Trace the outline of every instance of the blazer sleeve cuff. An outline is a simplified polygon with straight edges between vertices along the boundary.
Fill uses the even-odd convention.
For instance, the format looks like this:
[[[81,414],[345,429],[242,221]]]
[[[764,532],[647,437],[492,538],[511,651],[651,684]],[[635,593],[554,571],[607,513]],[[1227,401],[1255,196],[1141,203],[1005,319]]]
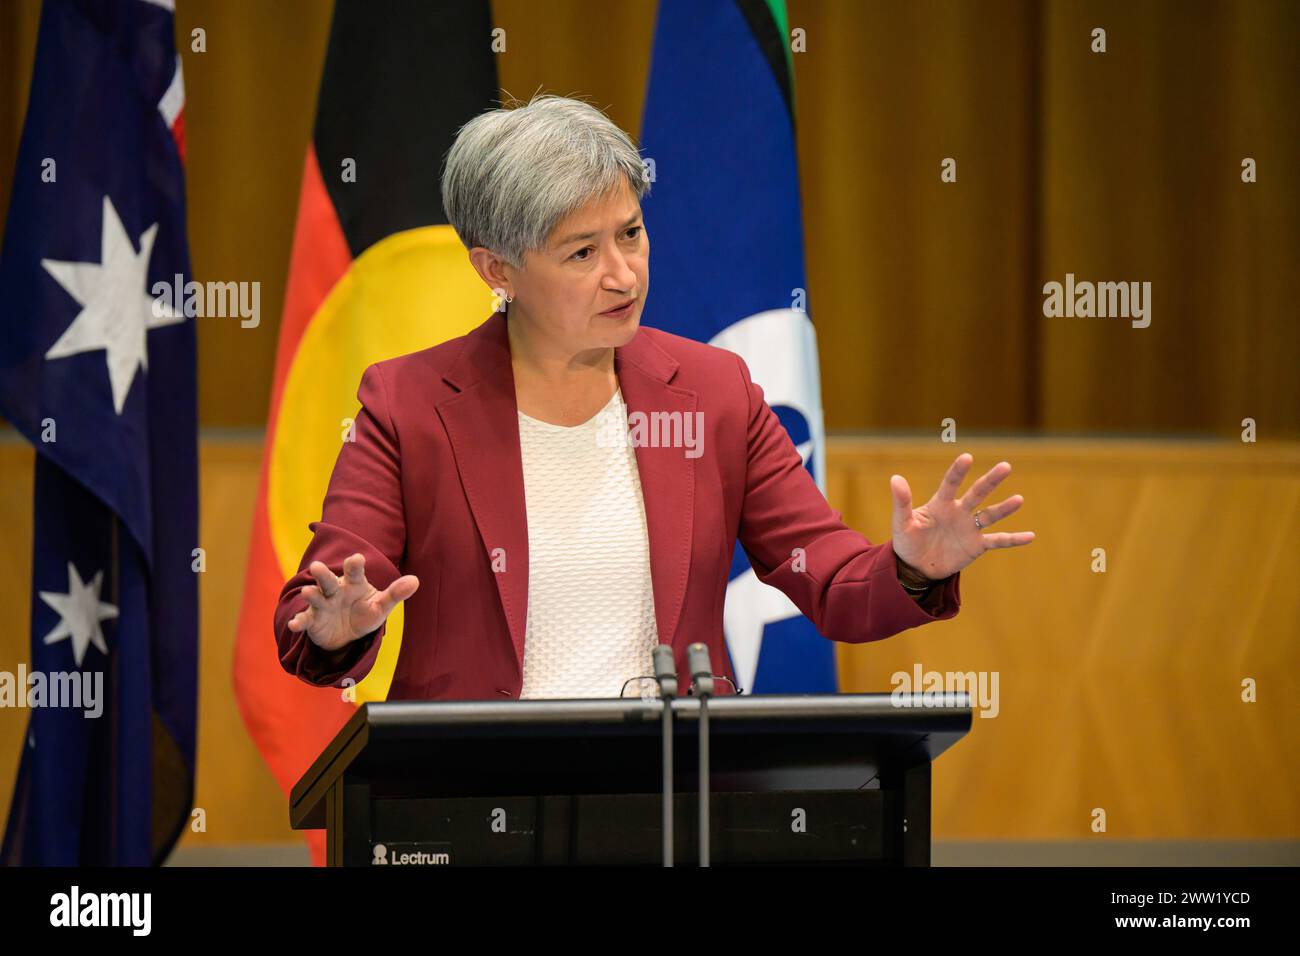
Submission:
[[[937,583],[939,595],[935,600],[933,613],[924,607],[904,589],[897,575],[896,554],[890,539],[879,548],[871,570],[868,575],[884,593],[890,615],[894,616],[908,628],[939,620],[946,620],[955,616],[960,608],[959,571]]]
[[[824,636],[832,640],[854,643],[877,641],[914,627],[955,616],[960,604],[958,575],[953,575],[942,583],[943,592],[936,613],[928,612],[904,589],[898,579],[895,554],[891,541],[873,548],[855,574],[846,573],[847,565],[825,590],[825,600],[819,619],[814,619]]]
[[[350,679],[352,687],[360,682],[373,667],[386,627],[386,622],[375,631],[352,642],[341,658],[334,660],[333,655],[324,651],[304,632],[286,632],[289,636],[280,659],[282,665],[287,671],[303,681],[318,686],[344,686],[344,682]],[[305,598],[297,598],[284,614],[286,621],[308,606]]]

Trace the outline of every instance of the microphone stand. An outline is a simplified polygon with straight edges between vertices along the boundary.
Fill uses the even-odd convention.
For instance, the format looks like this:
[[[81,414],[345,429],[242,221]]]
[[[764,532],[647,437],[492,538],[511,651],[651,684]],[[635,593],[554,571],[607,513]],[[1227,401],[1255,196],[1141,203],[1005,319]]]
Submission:
[[[672,648],[667,644],[658,644],[653,654],[655,678],[659,686],[662,703],[662,800],[663,867],[672,867],[674,838],[673,827],[673,758],[672,701],[677,695],[678,683]]]
[[[688,646],[688,664],[692,677],[692,692],[700,701],[699,732],[699,763],[698,776],[699,798],[699,866],[710,867],[710,850],[711,836],[709,822],[709,745],[707,700],[714,694],[712,669],[707,646],[702,643],[695,643]]]

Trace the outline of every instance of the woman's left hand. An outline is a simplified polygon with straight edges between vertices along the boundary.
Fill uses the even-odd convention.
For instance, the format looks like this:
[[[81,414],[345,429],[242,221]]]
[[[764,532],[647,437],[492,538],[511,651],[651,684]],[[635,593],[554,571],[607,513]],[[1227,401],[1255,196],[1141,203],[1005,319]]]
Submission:
[[[900,475],[892,475],[890,483],[893,496],[893,549],[898,558],[932,580],[940,580],[960,571],[989,549],[1022,546],[1034,540],[1034,532],[984,533],[984,529],[1019,509],[1023,502],[1022,495],[1014,495],[994,505],[980,509],[982,502],[1010,472],[1011,464],[1001,461],[977,480],[963,497],[957,494],[973,462],[973,456],[964,452],[956,458],[932,498],[919,508],[913,509],[911,492],[906,480]],[[979,509],[979,527],[974,516],[975,509]]]

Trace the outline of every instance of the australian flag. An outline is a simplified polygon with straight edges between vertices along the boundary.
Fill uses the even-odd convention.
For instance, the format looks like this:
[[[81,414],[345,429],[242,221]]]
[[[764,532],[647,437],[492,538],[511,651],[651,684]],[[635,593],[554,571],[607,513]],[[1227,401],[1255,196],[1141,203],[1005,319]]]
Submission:
[[[0,258],[0,412],[36,449],[30,666],[19,690],[29,721],[0,857],[10,865],[150,865],[164,861],[190,817],[195,766],[198,644],[197,572],[203,568],[197,525],[196,348],[194,320],[173,312],[153,286],[189,277],[181,139],[184,88],[174,40],[172,0],[44,0],[31,91]]]
[[[816,338],[807,303],[795,130],[791,43],[783,0],[659,0],[641,142],[652,187],[643,206],[647,232],[654,242],[654,294],[647,301],[645,324],[739,353],[825,494],[823,423]],[[724,625],[734,673],[745,691],[792,693],[834,692],[837,687],[834,648],[782,592],[759,581],[741,546],[736,545],[724,610]]]

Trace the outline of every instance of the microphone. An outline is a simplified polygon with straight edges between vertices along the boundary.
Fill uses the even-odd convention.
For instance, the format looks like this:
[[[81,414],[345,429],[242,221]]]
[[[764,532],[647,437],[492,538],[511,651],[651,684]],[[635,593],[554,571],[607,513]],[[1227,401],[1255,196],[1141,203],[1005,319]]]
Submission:
[[[677,696],[677,676],[672,649],[668,644],[658,644],[653,653],[653,662],[655,677],[659,685],[661,695],[667,700]]]
[[[703,699],[713,695],[713,681],[711,663],[707,646],[702,643],[694,643],[688,646],[688,666],[691,672],[694,695]]]
[[[662,716],[662,788],[663,867],[673,867],[673,801],[672,700],[677,696],[678,682],[672,648],[665,644],[658,644],[653,653],[654,676],[658,684],[663,705]]]
[[[710,867],[709,786],[708,719],[707,702],[714,692],[711,664],[707,645],[697,642],[688,646],[688,665],[692,678],[692,692],[700,701],[699,749],[699,866]]]

